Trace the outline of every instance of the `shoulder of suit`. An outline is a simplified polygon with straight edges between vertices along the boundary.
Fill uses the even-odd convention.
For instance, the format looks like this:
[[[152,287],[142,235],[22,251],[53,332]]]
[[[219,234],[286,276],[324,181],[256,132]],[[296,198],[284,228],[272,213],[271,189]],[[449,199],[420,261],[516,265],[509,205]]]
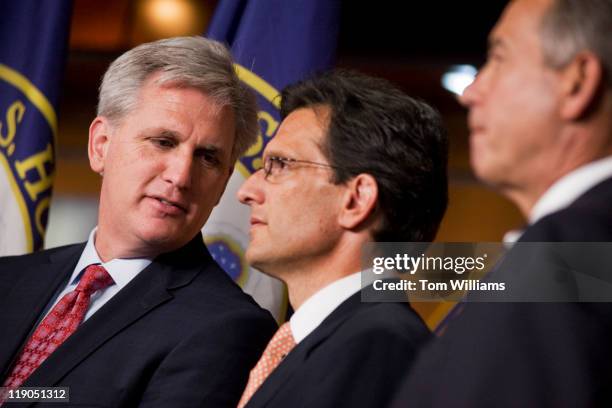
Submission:
[[[75,251],[76,254],[81,252],[85,243],[79,243],[77,244],[73,244],[42,250],[27,254],[10,256],[0,257],[0,265],[28,265],[33,263],[42,262],[49,259],[52,255],[68,251]]]
[[[244,292],[219,265],[211,259],[208,261],[204,261],[199,272],[192,281],[174,294],[177,298],[181,298],[192,308],[199,310],[206,314],[216,310],[222,317],[234,316],[239,319],[243,316],[258,316],[273,321],[273,319],[268,311],[260,307],[251,296]]]
[[[308,354],[315,361],[322,359],[330,359],[343,358],[346,354],[363,353],[363,360],[374,361],[386,360],[397,362],[411,359],[416,351],[431,337],[431,333],[421,319],[408,304],[396,303],[361,303],[359,307],[327,334],[322,336],[326,329],[321,326],[303,341],[308,350]],[[337,364],[345,364],[339,360]]]
[[[549,215],[540,220],[527,230],[522,240],[527,241],[574,241],[578,242],[585,241],[608,241],[612,240],[612,214],[609,203],[605,203],[594,200],[583,200],[564,209]]]
[[[351,333],[352,335],[367,334],[406,337],[406,336],[413,337],[428,336],[429,331],[423,321],[413,309],[407,303],[393,302],[386,303],[382,302],[374,302],[370,303],[362,303],[355,313],[350,316],[342,325],[342,330]]]

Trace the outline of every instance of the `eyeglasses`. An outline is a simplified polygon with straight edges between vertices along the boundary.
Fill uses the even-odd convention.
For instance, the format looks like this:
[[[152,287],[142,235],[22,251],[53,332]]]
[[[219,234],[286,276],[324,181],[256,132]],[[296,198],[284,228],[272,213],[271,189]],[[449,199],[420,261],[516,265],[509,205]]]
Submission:
[[[270,176],[274,177],[282,175],[291,165],[298,164],[303,164],[322,167],[329,168],[338,168],[332,165],[305,160],[301,160],[290,158],[274,156],[269,156],[264,158],[264,164],[263,168],[264,172],[264,179],[267,180]]]

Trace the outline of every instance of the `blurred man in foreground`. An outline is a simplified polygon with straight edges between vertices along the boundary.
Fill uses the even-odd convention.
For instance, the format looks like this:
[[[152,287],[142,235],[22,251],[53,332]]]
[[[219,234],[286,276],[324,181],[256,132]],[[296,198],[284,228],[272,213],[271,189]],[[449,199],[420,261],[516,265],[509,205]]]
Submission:
[[[514,201],[528,219],[529,225],[520,238],[520,242],[612,242],[612,54],[612,0],[515,0],[509,4],[490,35],[489,59],[474,82],[465,92],[461,101],[469,108],[471,162],[476,176]],[[455,406],[476,407],[527,406],[550,407],[609,406],[612,401],[612,348],[612,305],[608,303],[520,303],[462,304],[463,311],[451,321],[442,337],[423,352],[395,406]],[[503,262],[496,272],[496,279],[510,278],[517,273],[538,275],[540,270],[510,270]],[[513,250],[506,257],[512,259]]]
[[[70,405],[118,407],[151,406],[235,406],[252,367],[275,328],[274,320],[237,287],[212,259],[203,244],[200,230],[223,192],[236,160],[254,140],[257,130],[255,100],[237,79],[228,51],[221,44],[199,37],[169,39],[145,44],[128,51],[111,64],[100,87],[98,115],[90,125],[88,150],[91,168],[102,176],[98,224],[86,243],[48,250],[30,255],[0,259],[0,326],[6,329],[0,341],[0,359],[5,387],[60,386],[69,387]]]
[[[403,373],[415,356],[417,348],[428,338],[428,329],[407,303],[366,303],[361,301],[362,252],[364,244],[373,241],[433,241],[447,204],[447,140],[438,115],[430,106],[409,97],[385,81],[348,72],[332,72],[288,87],[282,92],[281,113],[283,121],[275,137],[265,148],[263,169],[252,175],[238,192],[239,199],[251,207],[251,240],[246,253],[247,259],[254,267],[287,283],[291,305],[295,311],[289,322],[281,327],[252,371],[239,407],[375,407],[387,403]]]

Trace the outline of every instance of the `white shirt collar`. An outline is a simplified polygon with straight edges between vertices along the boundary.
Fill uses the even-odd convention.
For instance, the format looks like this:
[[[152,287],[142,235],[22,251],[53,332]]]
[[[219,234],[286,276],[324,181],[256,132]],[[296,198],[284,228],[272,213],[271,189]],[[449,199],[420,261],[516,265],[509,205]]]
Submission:
[[[101,264],[108,272],[113,279],[119,290],[126,286],[129,282],[152,262],[152,259],[146,258],[114,259],[106,263],[102,262],[95,248],[95,238],[97,227],[92,230],[89,236],[88,240],[75,269],[69,280],[69,285],[75,285],[80,278],[81,272],[88,266],[92,264]]]
[[[529,223],[533,224],[548,215],[561,210],[569,206],[577,199],[593,187],[608,178],[612,177],[612,156],[610,156],[584,165],[574,170],[561,178],[557,181],[541,196],[532,209],[529,219]]]
[[[351,296],[361,290],[361,272],[357,272],[340,279],[330,284],[317,292],[309,298],[295,311],[290,320],[290,325],[292,333],[296,343],[299,343],[312,332],[342,303]]]
[[[541,196],[532,209],[529,219],[529,224],[532,225],[543,218],[555,212],[565,209],[590,189],[594,187],[601,182],[612,177],[612,155],[605,158],[589,163],[578,168],[567,174],[558,180]],[[504,235],[503,242],[510,246],[519,240],[525,230],[511,230]]]

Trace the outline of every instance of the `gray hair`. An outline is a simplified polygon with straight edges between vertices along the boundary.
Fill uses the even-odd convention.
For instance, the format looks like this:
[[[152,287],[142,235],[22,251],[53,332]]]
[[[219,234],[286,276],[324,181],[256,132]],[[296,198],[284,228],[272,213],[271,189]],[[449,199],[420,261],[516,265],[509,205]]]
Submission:
[[[97,114],[108,118],[113,126],[118,123],[137,106],[139,92],[146,79],[154,73],[161,73],[158,83],[196,88],[209,97],[220,107],[232,107],[236,128],[236,133],[232,150],[232,160],[238,159],[255,141],[258,131],[257,107],[254,94],[239,80],[230,54],[226,47],[219,42],[198,36],[164,39],[140,45],[124,53],[113,62],[105,73],[100,86],[99,101]]]
[[[579,51],[589,50],[598,56],[603,66],[605,80],[608,87],[612,86],[612,0],[553,0],[553,3],[543,18],[541,28],[542,42],[544,57],[548,65],[555,68],[565,67]]]

